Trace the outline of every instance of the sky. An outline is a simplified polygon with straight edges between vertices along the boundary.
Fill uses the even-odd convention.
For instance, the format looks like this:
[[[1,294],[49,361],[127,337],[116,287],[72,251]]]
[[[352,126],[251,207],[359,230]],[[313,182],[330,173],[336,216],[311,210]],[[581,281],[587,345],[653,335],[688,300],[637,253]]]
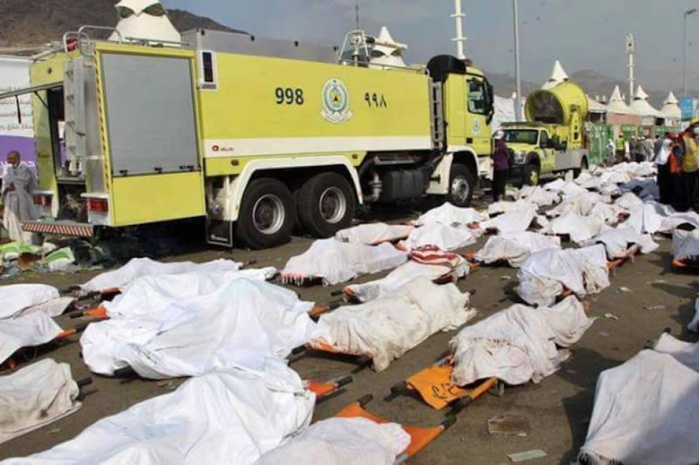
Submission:
[[[621,79],[628,77],[625,38],[630,31],[636,36],[636,81],[649,89],[662,90],[682,87],[684,10],[699,6],[698,0],[519,0],[522,79],[543,83],[550,75],[554,60],[559,59],[568,73],[588,69]],[[405,59],[410,63],[425,63],[432,55],[455,53],[453,12],[454,2],[449,0],[162,0],[166,7],[186,10],[209,17],[225,25],[244,30],[258,36],[341,46],[345,32],[355,28],[355,2],[360,6],[360,27],[375,36],[382,25],[386,25],[396,40],[410,46]],[[514,75],[513,0],[462,0],[465,14],[466,53],[478,67],[488,72]],[[688,74],[690,87],[699,89],[699,12],[688,17]]]

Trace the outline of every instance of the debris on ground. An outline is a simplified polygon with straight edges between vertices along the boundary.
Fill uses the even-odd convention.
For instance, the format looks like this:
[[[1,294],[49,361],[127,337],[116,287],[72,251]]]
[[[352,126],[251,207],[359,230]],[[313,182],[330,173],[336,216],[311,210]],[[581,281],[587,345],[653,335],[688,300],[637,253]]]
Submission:
[[[513,462],[516,463],[534,459],[546,457],[547,453],[540,449],[536,449],[512,454],[508,454],[508,458]]]
[[[511,415],[502,415],[489,419],[487,425],[489,434],[501,434],[511,436],[526,437],[530,430],[529,420],[523,416]]]

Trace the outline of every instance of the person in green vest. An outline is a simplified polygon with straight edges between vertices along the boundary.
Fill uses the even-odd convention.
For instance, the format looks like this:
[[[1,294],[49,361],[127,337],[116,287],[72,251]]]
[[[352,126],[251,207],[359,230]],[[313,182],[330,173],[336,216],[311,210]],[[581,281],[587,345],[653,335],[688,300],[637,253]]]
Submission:
[[[699,119],[694,118],[691,122],[689,127],[683,133],[680,139],[682,148],[682,174],[685,191],[685,207],[688,209],[695,209],[697,205],[697,199],[699,183],[698,184],[699,168],[699,143],[696,141],[699,136]]]
[[[620,132],[615,141],[616,158],[616,162],[619,163],[623,162],[625,155],[625,142],[623,134]]]

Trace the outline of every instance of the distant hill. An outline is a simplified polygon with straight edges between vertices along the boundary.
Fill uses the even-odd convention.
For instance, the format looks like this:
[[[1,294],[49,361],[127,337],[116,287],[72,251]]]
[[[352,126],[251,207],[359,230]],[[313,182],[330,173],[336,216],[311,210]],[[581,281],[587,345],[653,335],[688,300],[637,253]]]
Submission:
[[[37,46],[53,41],[60,40],[65,32],[77,30],[81,25],[116,26],[117,18],[114,0],[0,0],[0,47],[4,48]],[[196,28],[202,28],[235,32],[241,32],[221,24],[211,19],[180,10],[169,10],[170,19],[175,27],[181,32]]]
[[[628,82],[590,70],[583,70],[570,74],[570,79],[580,85],[592,98],[601,97],[610,98],[615,86],[619,86],[622,93],[626,96],[628,101]],[[497,74],[488,74],[488,78],[494,86],[496,94],[505,97],[509,97],[514,92],[515,86],[515,80],[511,75]],[[670,90],[655,90],[644,87],[644,89],[649,96],[651,104],[657,108],[661,108]],[[534,83],[527,81],[522,81],[522,90],[525,95],[532,90],[539,88],[543,83]],[[683,92],[679,89],[672,89],[675,94],[678,98]],[[693,91],[689,93],[695,97],[699,97],[699,93]]]

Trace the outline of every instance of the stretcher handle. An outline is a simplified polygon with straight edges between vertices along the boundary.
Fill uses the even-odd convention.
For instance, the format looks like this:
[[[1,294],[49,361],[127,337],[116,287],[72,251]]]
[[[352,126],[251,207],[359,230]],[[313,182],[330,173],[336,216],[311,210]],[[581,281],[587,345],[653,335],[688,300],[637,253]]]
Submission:
[[[359,399],[358,399],[357,403],[363,408],[368,404],[374,399],[373,395],[369,394],[363,396]]]
[[[353,377],[349,375],[347,376],[342,378],[336,381],[335,382],[335,383],[339,389],[340,388],[352,383],[353,381]]]
[[[92,377],[87,377],[76,381],[76,383],[78,388],[81,389],[93,383],[93,381]]]
[[[344,294],[344,290],[339,290],[331,292],[330,296],[332,297],[336,297],[343,296]]]
[[[78,291],[82,288],[81,287],[77,285],[73,285],[62,289],[59,291],[61,295],[62,294],[69,294],[73,292]]]
[[[455,416],[450,416],[445,419],[441,424],[442,427],[445,431],[450,428],[456,423],[457,419],[458,418],[454,415]]]

